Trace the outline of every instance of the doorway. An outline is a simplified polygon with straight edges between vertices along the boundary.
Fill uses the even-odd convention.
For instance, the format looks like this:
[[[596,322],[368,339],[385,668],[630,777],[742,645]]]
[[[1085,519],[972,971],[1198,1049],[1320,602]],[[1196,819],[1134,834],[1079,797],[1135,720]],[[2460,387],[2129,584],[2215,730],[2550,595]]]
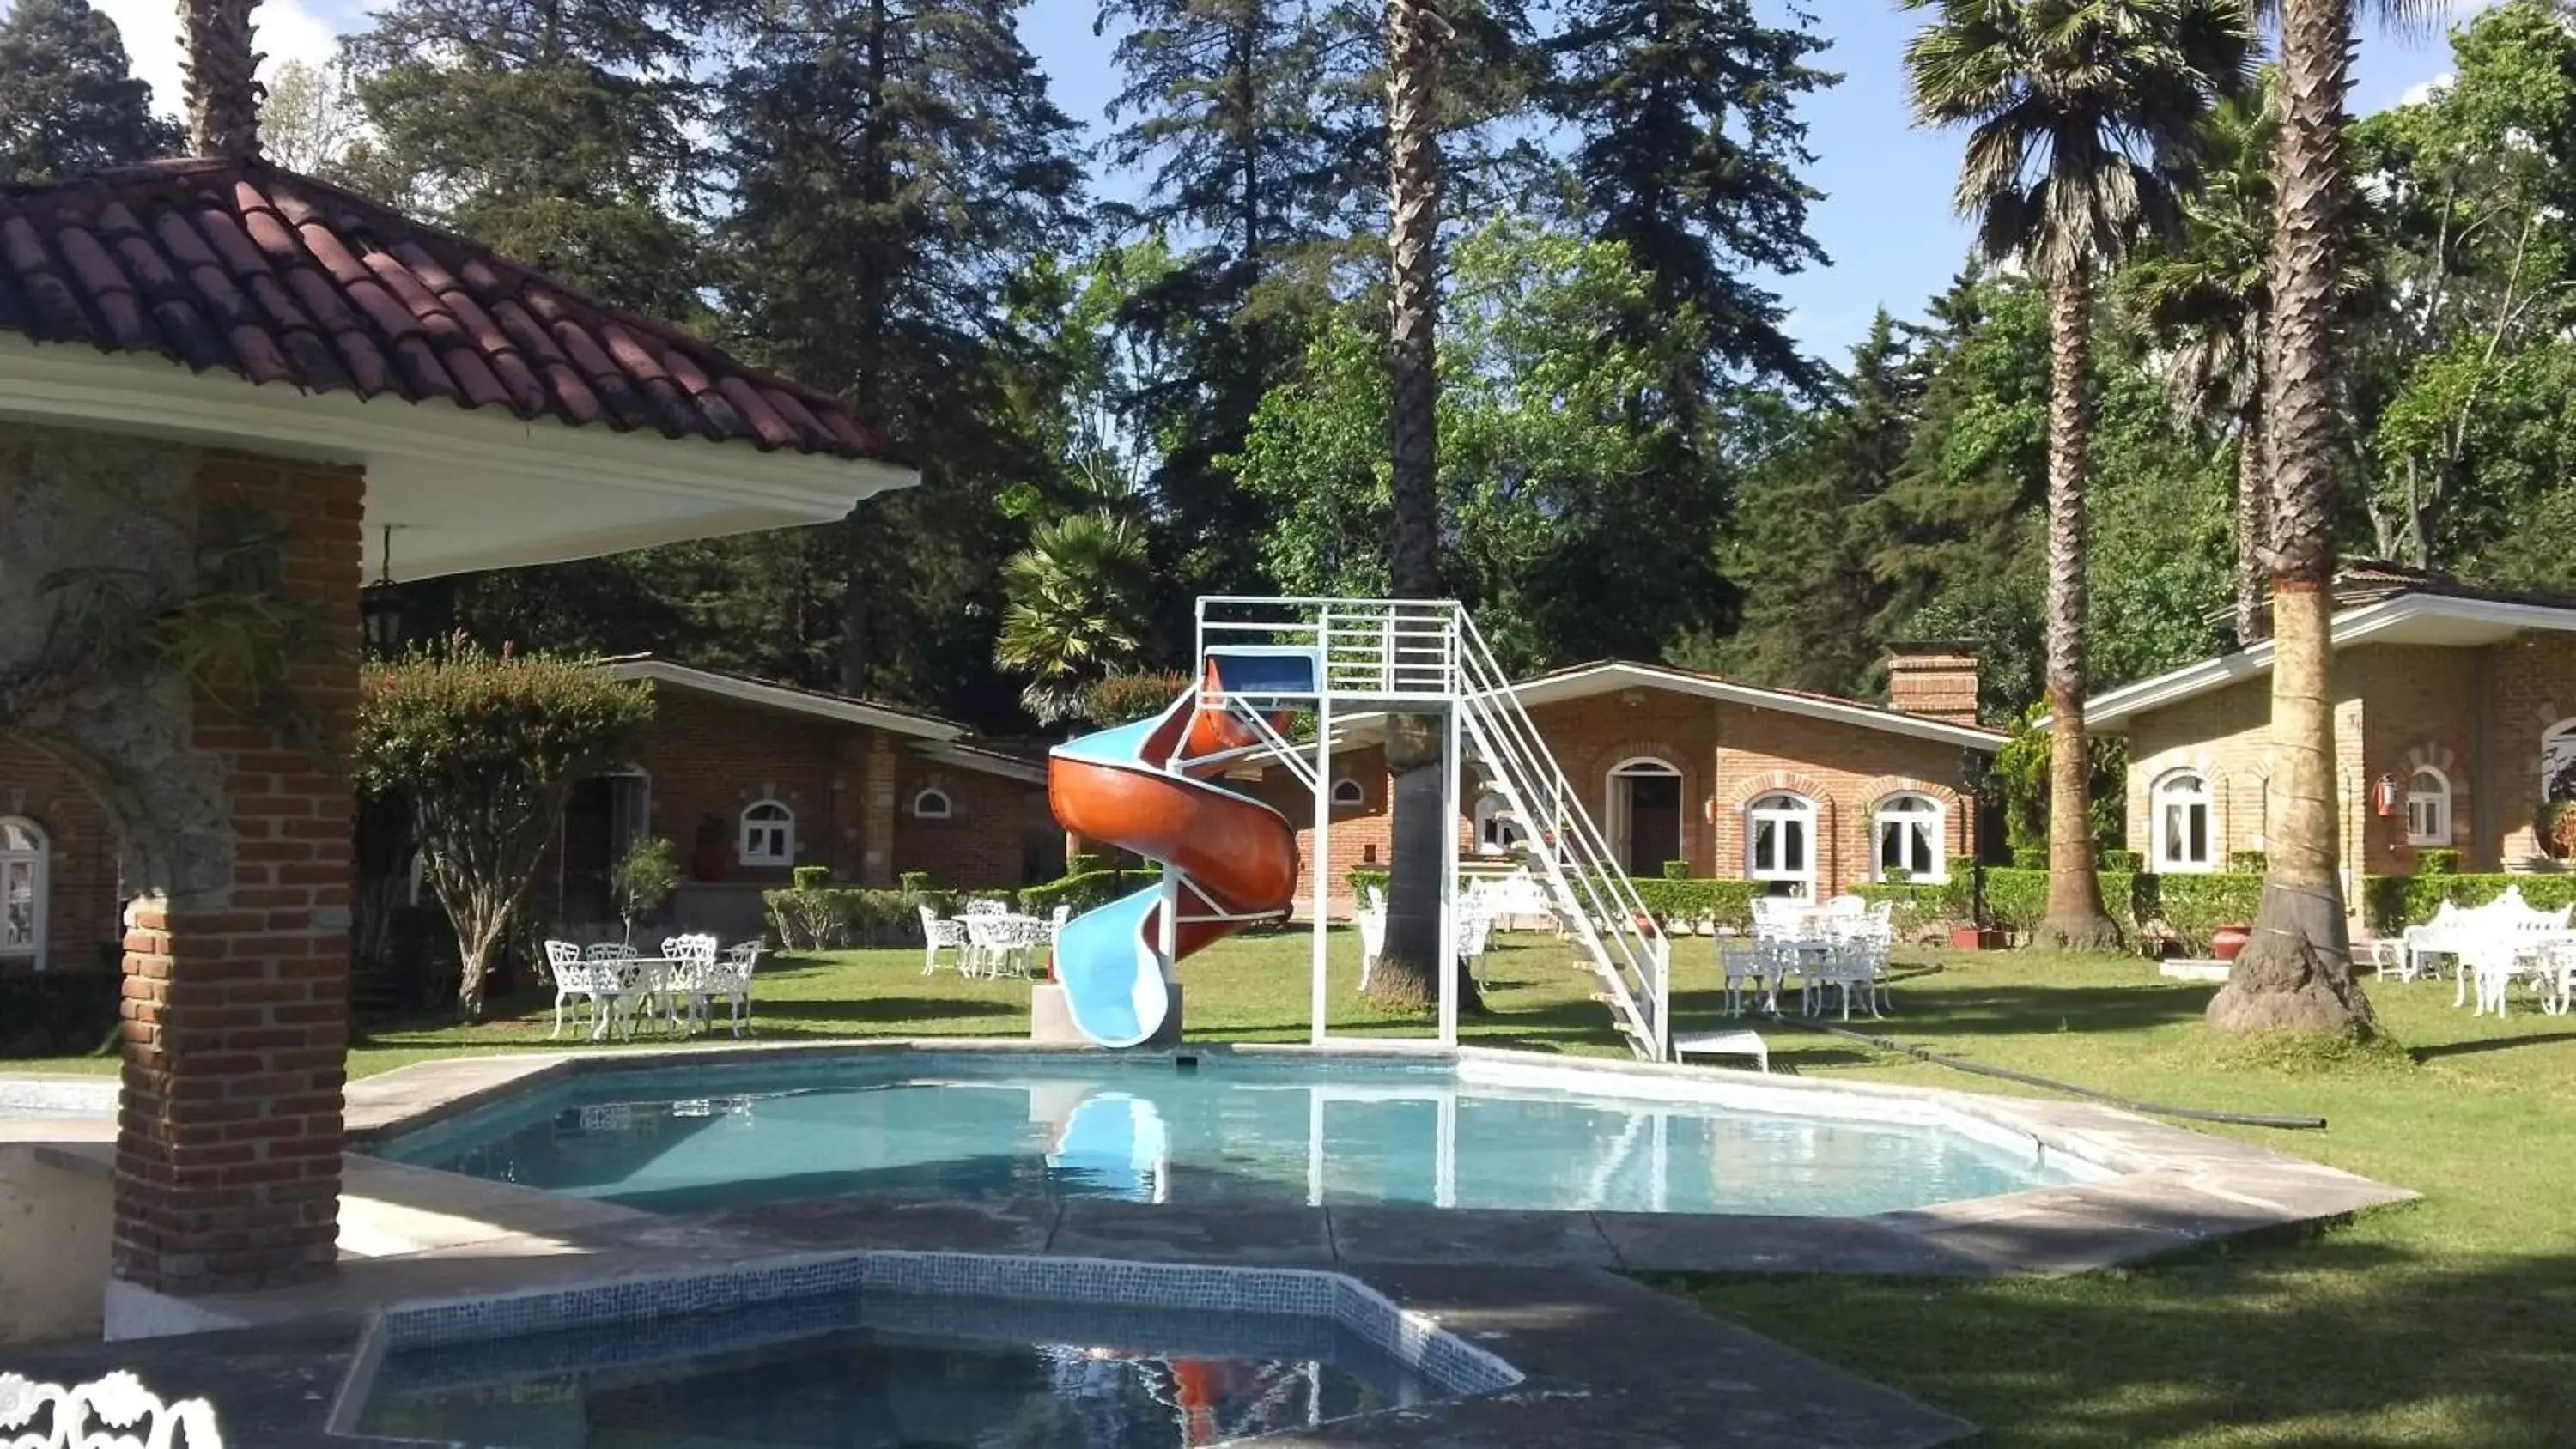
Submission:
[[[616,911],[609,880],[610,870],[632,844],[649,829],[650,781],[641,771],[632,771],[588,778],[575,784],[565,808],[559,864],[559,914],[566,923],[596,923],[615,919]]]
[[[1684,858],[1682,777],[1678,769],[1656,758],[1637,758],[1622,763],[1608,772],[1606,814],[1609,842],[1622,856],[1622,867],[1633,877],[1659,877],[1666,861]]]

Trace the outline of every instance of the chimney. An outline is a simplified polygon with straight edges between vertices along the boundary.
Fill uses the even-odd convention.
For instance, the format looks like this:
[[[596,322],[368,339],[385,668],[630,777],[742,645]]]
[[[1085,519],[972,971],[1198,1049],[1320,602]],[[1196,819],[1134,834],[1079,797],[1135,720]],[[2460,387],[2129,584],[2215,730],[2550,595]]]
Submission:
[[[261,150],[256,127],[263,86],[255,76],[260,57],[254,48],[252,14],[259,0],[179,0],[184,44],[184,108],[189,125],[191,152],[196,156],[242,161],[259,159]]]
[[[1894,643],[1890,646],[1888,697],[1891,709],[1948,723],[1973,726],[1979,725],[1978,708],[1979,662],[1973,645],[1952,641]]]

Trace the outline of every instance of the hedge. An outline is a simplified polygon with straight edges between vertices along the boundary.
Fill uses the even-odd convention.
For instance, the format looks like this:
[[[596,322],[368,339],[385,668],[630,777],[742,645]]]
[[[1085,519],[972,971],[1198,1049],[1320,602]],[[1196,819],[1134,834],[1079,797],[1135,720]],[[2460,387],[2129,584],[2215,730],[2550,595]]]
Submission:
[[[2230,924],[2251,926],[2259,903],[2265,878],[2260,873],[2230,873],[2142,875],[2136,877],[2130,917],[2134,921],[2159,923],[2194,951],[2208,951],[2217,927]]]
[[[1129,870],[1093,870],[1069,875],[1045,884],[1025,888],[1019,892],[1020,909],[1034,915],[1049,915],[1059,905],[1069,906],[1075,914],[1086,912],[1132,893],[1160,880],[1160,867],[1149,865]]]
[[[901,890],[831,887],[766,891],[762,897],[770,921],[783,949],[830,949],[917,944],[920,939],[917,910],[924,898]]]
[[[114,966],[60,967],[41,972],[18,970],[0,972],[0,1056],[51,1056],[99,1051],[119,1026],[124,975],[121,955]]]
[[[2485,904],[2502,895],[2508,887],[2518,887],[2525,902],[2538,909],[2556,910],[2576,904],[2576,874],[2524,874],[2480,873],[2466,874],[2365,877],[2362,910],[2365,923],[2375,935],[2400,933],[2406,926],[2428,922],[2445,901],[2467,907]]]

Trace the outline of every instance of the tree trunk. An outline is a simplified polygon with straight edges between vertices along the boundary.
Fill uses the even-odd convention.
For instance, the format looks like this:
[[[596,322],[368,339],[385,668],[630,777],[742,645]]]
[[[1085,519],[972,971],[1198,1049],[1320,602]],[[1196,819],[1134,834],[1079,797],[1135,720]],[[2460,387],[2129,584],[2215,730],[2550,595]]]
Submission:
[[[849,385],[852,408],[869,426],[888,426],[884,405],[890,277],[894,262],[886,240],[893,187],[884,114],[891,22],[885,0],[872,0],[865,38],[866,122],[860,133],[857,159],[864,216],[856,285],[856,368]],[[860,502],[845,519],[845,564],[838,688],[847,696],[870,694],[875,660],[875,596],[888,584],[881,535],[895,524],[889,508]]]
[[[458,987],[457,1018],[460,1024],[475,1024],[484,1020],[487,1008],[487,989],[494,950],[506,936],[509,917],[507,910],[489,910],[479,903],[462,912],[451,911],[451,923],[455,928],[460,954],[460,978]]]
[[[2103,908],[2089,804],[2089,777],[2083,718],[2088,597],[2085,492],[2090,419],[2086,395],[2091,300],[2088,269],[2074,264],[2051,284],[2051,416],[2045,690],[2051,725],[2051,781],[2049,823],[2050,884],[2046,914],[2037,934],[2039,943],[2079,950],[2108,949],[2120,943],[2120,930]]]
[[[2265,556],[2272,575],[2275,631],[2266,879],[2253,935],[2207,1012],[2210,1025],[2222,1031],[2290,1030],[2321,1035],[2370,1036],[2376,1024],[2352,974],[2340,866],[2337,777],[2331,687],[2331,634],[2340,388],[2335,287],[2346,176],[2341,145],[2351,26],[2347,0],[2286,0],[2282,7],[2283,116],[2275,167],[2280,201],[2272,261],[2274,309],[2268,406],[2273,513]]]
[[[2240,422],[2237,495],[2234,626],[2238,647],[2250,647],[2268,632],[2264,616],[2265,572],[2262,559],[2269,528],[2269,481],[2262,407],[2259,402],[2247,408]]]
[[[1403,599],[1438,596],[1438,391],[1435,350],[1440,164],[1433,108],[1445,22],[1421,0],[1392,0],[1388,9],[1391,305],[1389,342],[1391,486],[1390,571],[1394,594]],[[1444,719],[1402,715],[1389,732],[1388,759],[1392,774],[1391,865],[1386,939],[1372,982],[1372,994],[1389,1001],[1425,1003],[1437,995],[1446,832],[1457,828],[1443,809],[1445,790]],[[1476,1000],[1465,967],[1454,963],[1462,1005]]]
[[[183,106],[189,126],[191,149],[196,155],[234,160],[259,159],[258,114],[262,86],[257,79],[252,17],[257,0],[182,0],[181,13],[185,40]]]

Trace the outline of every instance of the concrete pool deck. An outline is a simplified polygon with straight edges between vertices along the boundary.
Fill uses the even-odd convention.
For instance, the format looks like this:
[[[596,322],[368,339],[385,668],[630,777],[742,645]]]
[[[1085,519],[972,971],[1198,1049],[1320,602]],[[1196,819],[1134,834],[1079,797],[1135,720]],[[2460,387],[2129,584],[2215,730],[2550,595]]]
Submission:
[[[1339,1423],[1311,1442],[1364,1447],[1945,1444],[1970,1427],[1619,1276],[1637,1272],[1815,1272],[1939,1276],[2071,1273],[2142,1261],[2236,1234],[2307,1230],[2416,1195],[2235,1138],[2205,1135],[2099,1105],[1468,1048],[1460,1063],[1580,1072],[1623,1098],[1714,1091],[1768,1104],[1805,1098],[1822,1111],[1953,1116],[2097,1167],[2093,1180],[1858,1218],[1085,1201],[931,1202],[850,1196],[767,1203],[674,1217],[350,1154],[342,1203],[342,1268],[332,1281],[286,1292],[190,1300],[188,1328],[232,1330],[23,1353],[0,1348],[0,1367],[66,1381],[129,1366],[167,1397],[212,1384],[228,1430],[246,1414],[252,1443],[300,1447],[361,1442],[321,1437],[330,1391],[311,1396],[315,1365],[346,1358],[368,1318],[395,1304],[707,1270],[820,1250],[899,1249],[1322,1269],[1344,1272],[1513,1363],[1529,1381],[1502,1393]],[[352,1139],[365,1145],[570,1076],[730,1063],[777,1054],[1027,1053],[1027,1043],[928,1041],[706,1047],[460,1058],[418,1064],[350,1085]],[[0,1190],[13,1155],[100,1191],[112,1173],[112,1121],[85,1114],[0,1120]],[[1310,1048],[1235,1048],[1247,1056],[1313,1056]]]

